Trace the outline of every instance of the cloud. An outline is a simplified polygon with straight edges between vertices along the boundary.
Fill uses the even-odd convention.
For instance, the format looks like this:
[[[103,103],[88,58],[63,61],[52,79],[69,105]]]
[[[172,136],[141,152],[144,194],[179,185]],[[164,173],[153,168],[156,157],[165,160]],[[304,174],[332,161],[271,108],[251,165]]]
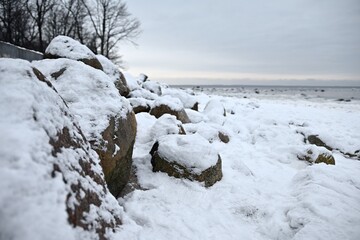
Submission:
[[[140,47],[136,48],[127,45],[122,52],[128,62],[130,68],[153,68],[177,72],[202,72],[210,74],[214,72],[227,72],[233,74],[249,73],[266,75],[331,76],[360,79],[360,32],[358,28],[360,24],[360,2],[356,0],[339,1],[335,0],[295,0],[291,1],[283,0],[268,1],[264,0],[242,1],[232,0],[204,0],[190,1],[160,0],[156,1],[135,0],[127,2],[130,11],[142,21],[143,33],[138,42]]]

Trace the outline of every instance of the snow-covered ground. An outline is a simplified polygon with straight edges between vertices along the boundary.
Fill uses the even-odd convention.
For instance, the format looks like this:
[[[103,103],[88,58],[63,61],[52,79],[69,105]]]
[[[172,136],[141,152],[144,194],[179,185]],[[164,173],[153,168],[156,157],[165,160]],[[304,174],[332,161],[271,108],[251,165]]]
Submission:
[[[221,116],[213,121],[208,117],[192,112],[190,118],[196,118],[199,123],[183,124],[185,131],[192,131],[195,127],[202,135],[210,135],[214,128],[221,129],[229,135],[231,141],[226,144],[220,141],[213,140],[211,146],[220,153],[222,159],[223,179],[207,189],[201,183],[169,177],[163,172],[152,173],[150,150],[154,142],[153,134],[156,118],[146,113],[137,113],[138,131],[134,152],[134,160],[140,185],[147,190],[137,190],[118,200],[124,208],[123,225],[117,235],[117,239],[268,239],[360,239],[360,161],[353,158],[347,158],[337,150],[332,151],[337,165],[313,164],[298,160],[297,155],[306,150],[310,145],[305,143],[303,134],[318,134],[327,144],[344,152],[353,153],[360,149],[360,101],[338,102],[325,99],[321,101],[316,100],[276,98],[241,98],[210,95],[199,93],[193,97],[199,102],[199,111],[201,113],[210,99],[222,103],[226,111],[226,117]]]

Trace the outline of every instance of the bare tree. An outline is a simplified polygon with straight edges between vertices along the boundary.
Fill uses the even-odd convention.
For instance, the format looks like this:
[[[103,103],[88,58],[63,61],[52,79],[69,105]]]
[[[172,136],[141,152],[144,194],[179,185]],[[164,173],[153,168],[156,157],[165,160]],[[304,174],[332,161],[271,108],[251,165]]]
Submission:
[[[29,33],[33,32],[29,29],[31,26],[31,20],[29,23],[28,18],[29,16],[25,7],[24,6],[24,0],[0,0],[0,39],[5,41],[19,45],[27,43]]]
[[[125,3],[120,0],[82,0],[86,9],[95,34],[97,38],[96,45],[97,52],[111,59],[117,58],[116,53],[112,52],[115,50],[117,44],[122,41],[129,41],[133,43],[133,39],[137,37],[140,32],[140,23],[137,19],[132,17],[128,11]]]
[[[38,36],[39,42],[39,50],[44,51],[44,33],[43,35],[44,26],[48,13],[55,5],[55,4],[54,0],[27,0],[26,2],[26,6],[31,17],[35,22],[37,27]]]

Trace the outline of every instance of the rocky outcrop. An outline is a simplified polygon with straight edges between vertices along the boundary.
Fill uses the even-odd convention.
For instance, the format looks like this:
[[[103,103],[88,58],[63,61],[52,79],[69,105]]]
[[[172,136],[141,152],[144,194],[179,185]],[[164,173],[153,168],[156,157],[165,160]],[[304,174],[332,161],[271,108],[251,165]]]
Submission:
[[[213,185],[222,178],[222,161],[220,155],[212,149],[207,140],[198,135],[168,135],[162,137],[155,143],[150,152],[152,156],[151,162],[154,172],[160,171],[177,178],[184,178],[201,182],[204,182],[205,187],[209,187]]]
[[[101,64],[92,51],[84,45],[77,41],[69,37],[63,36],[57,36],[52,40],[48,46],[45,51],[44,58],[54,59],[59,58],[66,58],[82,62],[96,69],[104,70]]]
[[[67,59],[56,59],[54,60],[44,60],[34,63],[51,81],[76,117],[85,136],[99,155],[101,160],[101,164],[104,170],[105,178],[111,192],[115,197],[119,194],[129,178],[132,162],[132,153],[136,132],[136,123],[135,116],[128,100],[121,96],[112,79],[108,77],[105,73],[75,61]]]
[[[167,114],[174,115],[177,119],[183,123],[190,123],[190,120],[186,113],[180,100],[179,99],[168,96],[165,96],[161,97],[155,101],[154,105],[150,111],[150,114],[158,118],[165,114]]]
[[[116,200],[110,193],[106,185],[98,156],[91,148],[71,111],[52,85],[37,68],[35,68],[28,62],[20,60],[0,59],[0,84],[0,104],[2,120],[0,131],[2,142],[0,152],[2,165],[0,172],[2,191],[0,195],[0,206],[7,206],[1,212],[1,217],[5,219],[7,224],[0,226],[1,236],[5,239],[24,239],[23,233],[28,233],[27,238],[32,239],[50,239],[57,235],[67,239],[107,239],[111,237],[111,233],[121,224],[120,215],[122,211]]]

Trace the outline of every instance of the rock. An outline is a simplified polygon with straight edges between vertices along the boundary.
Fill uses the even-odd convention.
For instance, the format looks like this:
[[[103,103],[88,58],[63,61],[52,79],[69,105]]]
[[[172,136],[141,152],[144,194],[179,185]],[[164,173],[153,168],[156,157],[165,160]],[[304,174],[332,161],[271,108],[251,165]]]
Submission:
[[[219,131],[218,136],[221,141],[225,143],[228,143],[230,140],[229,136],[223,132]]]
[[[195,102],[193,106],[192,105],[191,110],[198,111],[198,107],[199,103],[197,102]]]
[[[65,239],[78,239],[81,235],[89,239],[110,239],[112,231],[121,224],[120,217],[122,210],[116,200],[110,193],[106,185],[98,156],[91,148],[71,111],[49,82],[39,70],[26,61],[15,59],[0,59],[0,110],[0,114],[2,122],[0,130],[1,139],[0,152],[1,157],[0,180],[1,184],[0,205],[5,207],[1,211],[1,218],[7,220],[0,227],[1,236],[7,239],[23,239],[26,232],[25,238],[34,239],[51,239],[55,236],[60,236]]]
[[[308,142],[311,144],[313,144],[320,147],[324,147],[330,151],[334,150],[333,149],[333,148],[325,144],[318,136],[319,135],[309,135],[307,138]]]
[[[209,101],[205,107],[203,112],[208,115],[221,115],[225,117],[226,115],[226,111],[222,103],[219,101],[215,99],[213,99]]]
[[[140,82],[144,82],[148,80],[148,76],[142,73],[139,75],[139,80]]]
[[[143,88],[159,96],[163,95],[162,94],[161,86],[160,83],[152,81],[146,81],[142,84],[142,88]]]
[[[116,197],[127,183],[129,177],[132,163],[132,153],[136,132],[136,122],[135,115],[128,100],[121,96],[113,81],[103,72],[92,68],[79,62],[67,59],[59,59],[51,60],[47,59],[33,63],[47,76],[66,102],[70,109],[75,115],[85,136],[91,144],[92,148],[99,154],[107,183],[111,193]],[[66,69],[57,78],[53,78],[54,74],[62,69]]]
[[[99,155],[107,184],[110,191],[113,195],[117,197],[128,182],[130,175],[132,163],[132,159],[133,147],[135,142],[136,132],[136,120],[134,112],[128,112],[126,117],[121,117],[115,120],[114,116],[110,120],[109,125],[102,134],[102,142],[100,145],[96,144],[92,145]]]
[[[197,111],[198,111],[198,106],[197,99],[194,95],[196,94],[189,89],[185,90],[181,89],[167,87],[163,87],[162,90],[162,95],[168,95],[172,97],[178,98],[182,103],[184,108],[187,109],[191,109]]]
[[[177,178],[184,178],[201,182],[204,182],[205,187],[209,187],[222,179],[222,163],[220,155],[213,149],[206,139],[203,138],[199,135],[196,134],[192,135],[169,135],[161,137],[154,145],[150,153],[152,156],[151,162],[154,172],[160,171]]]
[[[148,90],[144,89],[140,88],[142,89],[136,89],[130,92],[128,98],[143,98],[149,100],[154,100],[158,98],[158,95],[157,95],[153,93]]]
[[[190,120],[186,113],[180,100],[179,99],[168,96],[164,96],[159,98],[154,102],[154,105],[150,111],[150,114],[158,118],[165,114],[167,114],[174,115],[177,119],[183,123],[190,123]]]
[[[297,156],[299,160],[303,160],[307,161],[311,163],[324,163],[330,165],[335,165],[335,160],[330,151],[323,147],[308,146],[305,150],[297,155]]]
[[[112,79],[116,87],[119,91],[120,95],[126,97],[130,92],[130,90],[127,84],[126,78],[125,77],[116,65],[112,63],[109,59],[102,55],[96,55],[97,58],[103,67],[103,71]]]
[[[203,121],[208,121],[208,120],[207,116],[200,112],[190,109],[185,109],[185,111],[189,118],[191,123],[199,123]]]
[[[59,58],[66,58],[82,62],[96,69],[104,70],[101,64],[92,51],[84,45],[77,41],[69,37],[65,36],[57,36],[52,40],[48,46],[45,51],[44,58],[48,58],[52,59]]]
[[[202,122],[200,122],[195,124],[191,123],[187,124],[184,125],[185,131],[189,134],[195,134],[195,133],[200,135],[204,138],[210,143],[212,143],[216,141],[220,141],[224,143],[228,143],[230,140],[227,130],[217,124]]]
[[[151,108],[149,102],[149,100],[142,98],[130,98],[128,99],[132,107],[135,114],[142,112],[149,112]]]
[[[156,140],[162,136],[168,135],[171,134],[185,134],[185,131],[180,121],[176,119],[176,117],[172,115],[166,114],[165,114],[156,120],[156,121],[153,126],[152,126],[150,131],[150,135],[152,139]]]

